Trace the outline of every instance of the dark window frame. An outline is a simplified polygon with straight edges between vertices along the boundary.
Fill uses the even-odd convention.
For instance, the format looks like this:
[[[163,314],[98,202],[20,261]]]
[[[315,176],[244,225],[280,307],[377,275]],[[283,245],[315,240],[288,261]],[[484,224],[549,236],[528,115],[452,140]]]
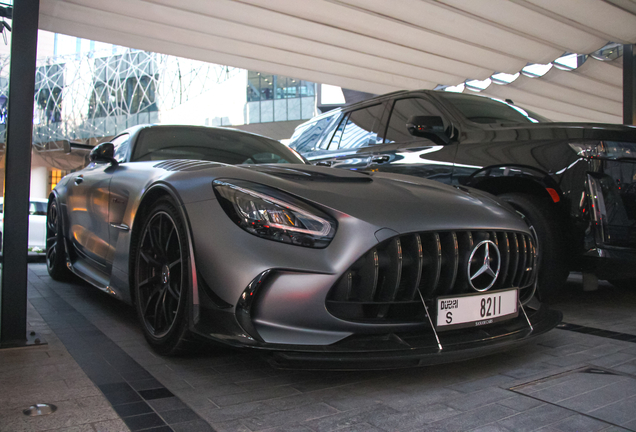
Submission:
[[[114,152],[115,158],[119,163],[123,163],[128,161],[128,156],[130,153],[131,144],[130,141],[130,134],[128,133],[124,133],[117,136],[110,141],[114,144]],[[127,144],[125,154],[121,157],[117,157],[117,153],[123,142],[117,145],[115,141],[125,136],[129,137],[126,139],[125,143]]]
[[[386,113],[386,101],[381,101],[376,103],[375,103],[344,112],[337,126],[334,130],[328,145],[326,149],[330,151],[349,150],[373,147],[382,143],[377,143],[377,137],[381,135],[381,130],[383,125],[383,121]],[[371,131],[376,133],[376,143],[370,144],[367,141],[366,145],[344,149],[340,148],[342,137],[346,129],[347,124],[350,118],[353,113],[373,108],[379,106],[381,111],[378,116],[377,116],[373,125]],[[340,132],[338,140],[337,147],[334,147],[334,139],[342,125],[342,129]]]
[[[403,142],[410,142],[408,141],[387,141],[387,135],[395,107],[398,101],[409,99],[420,99],[425,101],[439,112],[439,115],[442,119],[445,129],[452,125],[453,123],[438,105],[436,102],[420,94],[414,94],[412,95],[407,95],[387,101],[388,107],[387,106],[388,115],[384,121],[384,128],[382,137],[383,139],[382,144],[387,144]],[[423,138],[415,138],[411,141],[421,140]]]

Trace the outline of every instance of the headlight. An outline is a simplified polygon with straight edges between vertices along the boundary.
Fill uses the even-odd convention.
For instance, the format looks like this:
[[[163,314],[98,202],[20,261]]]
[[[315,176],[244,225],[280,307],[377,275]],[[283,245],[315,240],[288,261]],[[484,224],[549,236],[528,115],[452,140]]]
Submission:
[[[570,143],[569,145],[576,153],[579,156],[587,158],[596,158],[605,157],[605,148],[602,142],[586,142],[582,143]]]
[[[629,159],[636,159],[636,143],[612,141],[599,141],[597,142],[569,143],[570,146],[579,156],[587,158],[600,158],[616,160]]]
[[[232,179],[231,183],[217,179],[213,183],[214,190],[219,202],[226,213],[239,227],[252,234],[263,238],[306,247],[323,248],[329,244],[336,232],[336,221],[320,211],[285,193],[254,183]]]

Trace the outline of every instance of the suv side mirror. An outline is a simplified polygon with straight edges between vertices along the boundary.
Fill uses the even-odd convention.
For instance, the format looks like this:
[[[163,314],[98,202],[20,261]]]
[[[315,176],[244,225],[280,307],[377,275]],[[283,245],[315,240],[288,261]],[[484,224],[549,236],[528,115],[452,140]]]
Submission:
[[[114,157],[114,144],[110,142],[106,142],[98,145],[91,150],[89,157],[90,162],[107,162],[115,165],[118,163]]]
[[[450,144],[450,139],[444,130],[444,126],[442,118],[438,116],[421,116],[416,115],[409,117],[406,126],[409,133],[414,136],[430,139],[436,143],[442,145]]]

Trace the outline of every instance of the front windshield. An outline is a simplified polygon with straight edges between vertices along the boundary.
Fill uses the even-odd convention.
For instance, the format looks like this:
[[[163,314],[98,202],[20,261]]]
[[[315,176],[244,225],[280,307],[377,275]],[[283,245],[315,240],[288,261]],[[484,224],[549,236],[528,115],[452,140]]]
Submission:
[[[449,92],[438,92],[437,95],[447,102],[454,106],[465,118],[473,122],[484,124],[517,123],[536,123],[551,122],[549,119],[510,103],[498,99],[481,96]]]
[[[174,159],[181,159],[204,160],[229,164],[239,164],[304,163],[303,159],[296,153],[279,142],[260,136],[227,129],[199,127],[167,126],[155,126],[142,130],[135,146],[131,161],[148,161]]]

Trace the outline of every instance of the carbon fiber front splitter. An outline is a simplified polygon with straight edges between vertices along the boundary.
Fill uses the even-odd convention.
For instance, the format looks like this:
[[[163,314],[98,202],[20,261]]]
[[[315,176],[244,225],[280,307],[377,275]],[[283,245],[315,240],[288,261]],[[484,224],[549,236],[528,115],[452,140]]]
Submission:
[[[334,370],[374,370],[406,368],[454,362],[488,355],[515,348],[554,328],[561,322],[562,313],[543,305],[537,310],[526,309],[527,317],[523,314],[512,320],[487,327],[457,330],[439,333],[441,350],[431,329],[424,334],[395,334],[364,336],[352,336],[336,344],[318,349],[278,350],[266,354],[267,360],[276,368],[315,370],[323,369]]]

